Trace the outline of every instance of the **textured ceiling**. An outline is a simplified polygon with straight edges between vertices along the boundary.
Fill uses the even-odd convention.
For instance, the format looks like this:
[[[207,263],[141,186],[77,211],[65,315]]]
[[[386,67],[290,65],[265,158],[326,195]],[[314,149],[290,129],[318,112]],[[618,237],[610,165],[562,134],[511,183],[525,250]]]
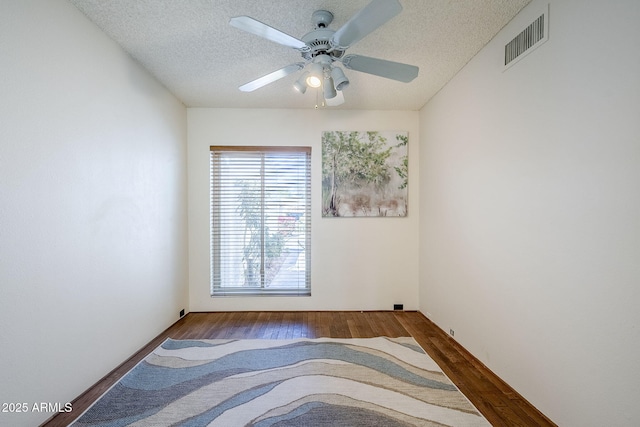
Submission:
[[[281,0],[273,1],[239,0],[69,0],[159,80],[188,107],[269,108],[315,108],[317,93],[310,89],[303,95],[295,91],[292,86],[300,73],[295,73],[253,92],[246,93],[238,90],[238,86],[280,68],[303,60],[297,51],[260,38],[232,27],[228,23],[231,16],[248,15],[299,39],[314,28],[310,17],[315,10],[324,9],[334,13],[334,21],[329,27],[336,30],[367,4],[370,0]],[[531,0],[400,0],[404,10],[399,15],[348,49],[347,53],[368,56],[416,65],[420,68],[418,77],[410,83],[403,83],[345,69],[351,84],[344,91],[345,103],[335,109],[418,110],[464,66],[497,32]]]

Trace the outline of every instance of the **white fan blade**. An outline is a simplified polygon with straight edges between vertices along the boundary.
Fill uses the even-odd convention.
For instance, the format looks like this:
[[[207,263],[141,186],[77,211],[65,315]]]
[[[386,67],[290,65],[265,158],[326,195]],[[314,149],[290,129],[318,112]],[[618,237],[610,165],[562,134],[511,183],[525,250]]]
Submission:
[[[379,59],[358,55],[346,55],[341,61],[346,68],[366,73],[407,83],[413,80],[418,74],[419,68],[412,65]]]
[[[337,92],[336,96],[330,99],[325,99],[325,102],[327,106],[337,106],[342,104],[345,102],[344,95],[342,91],[335,91]]]
[[[330,42],[333,47],[343,51],[374,31],[401,12],[402,8],[398,0],[373,0],[355,15],[346,23],[340,29],[335,32]]]
[[[240,86],[239,89],[244,92],[250,92],[276,81],[292,73],[300,70],[304,68],[304,63],[295,63],[287,66]]]
[[[291,48],[302,50],[308,49],[307,45],[300,40],[270,26],[247,16],[232,17],[229,22],[231,26],[250,33]]]

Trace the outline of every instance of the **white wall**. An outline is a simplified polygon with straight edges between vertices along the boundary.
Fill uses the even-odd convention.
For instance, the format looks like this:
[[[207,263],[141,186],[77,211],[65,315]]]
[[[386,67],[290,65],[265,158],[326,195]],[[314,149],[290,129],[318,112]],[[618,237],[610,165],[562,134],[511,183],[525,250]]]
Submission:
[[[418,287],[418,184],[418,112],[378,111],[280,110],[188,109],[189,215],[189,245],[190,311],[280,310],[359,310],[392,309],[394,303],[403,303],[406,309],[417,309]],[[210,297],[209,236],[209,146],[214,145],[299,145],[312,147],[312,212],[311,297],[258,297],[214,298]],[[409,132],[409,215],[404,218],[322,218],[321,213],[321,133],[326,130],[401,130]]]
[[[503,74],[501,66],[504,45],[536,18],[545,2],[533,1],[420,112],[420,198],[421,202],[420,309],[447,331],[453,327],[456,339],[560,426],[628,426],[640,423],[640,371],[638,367],[640,341],[640,145],[640,1],[588,1],[553,0],[550,5],[550,40]]]
[[[27,403],[31,412],[33,403],[65,403],[73,399],[178,319],[179,310],[187,307],[186,108],[153,79],[68,2],[60,0],[1,1],[0,6],[0,343],[0,402]],[[53,413],[0,414],[0,425],[36,425],[50,417]]]

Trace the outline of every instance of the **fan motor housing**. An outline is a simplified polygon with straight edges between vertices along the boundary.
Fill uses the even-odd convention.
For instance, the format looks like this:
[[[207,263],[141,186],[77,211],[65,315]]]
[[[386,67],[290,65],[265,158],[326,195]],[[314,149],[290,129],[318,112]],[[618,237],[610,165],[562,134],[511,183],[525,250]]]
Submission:
[[[338,58],[343,55],[344,51],[340,50],[334,50],[329,52],[330,48],[330,39],[336,31],[326,28],[320,28],[306,34],[300,39],[310,47],[310,51],[302,52],[302,56],[306,59],[312,59],[318,55],[325,54],[330,56],[333,58]]]

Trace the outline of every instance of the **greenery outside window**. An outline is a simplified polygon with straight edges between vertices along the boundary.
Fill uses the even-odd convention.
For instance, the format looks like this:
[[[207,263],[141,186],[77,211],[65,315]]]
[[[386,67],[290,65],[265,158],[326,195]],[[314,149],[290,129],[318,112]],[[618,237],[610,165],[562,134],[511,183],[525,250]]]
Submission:
[[[211,296],[260,295],[310,295],[310,179],[311,147],[258,147],[212,146],[210,153],[210,180],[211,252]]]

